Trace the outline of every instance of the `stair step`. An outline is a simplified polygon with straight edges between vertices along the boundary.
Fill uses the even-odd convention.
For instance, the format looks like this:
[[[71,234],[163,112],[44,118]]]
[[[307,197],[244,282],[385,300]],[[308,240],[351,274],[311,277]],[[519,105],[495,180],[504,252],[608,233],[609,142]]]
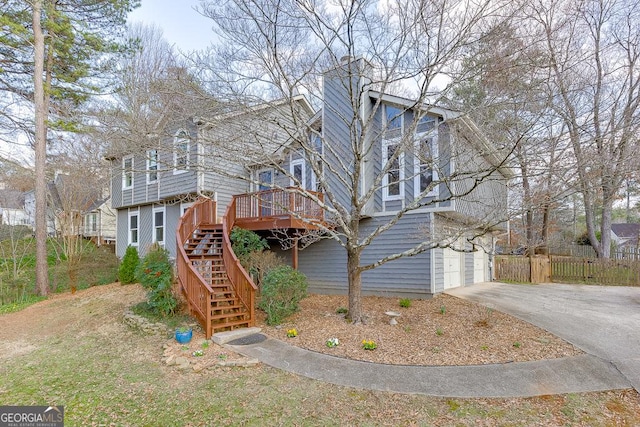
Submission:
[[[215,305],[217,301],[214,300],[211,309],[212,311],[216,311],[233,310],[243,309],[245,308],[243,304],[223,305],[219,306]]]
[[[241,320],[248,321],[248,312],[244,311],[240,312],[215,314],[211,314],[211,320],[216,321],[226,320],[230,322]]]
[[[224,303],[232,305],[237,305],[237,298],[234,296],[223,296],[219,297],[214,295],[213,302],[217,304],[220,303]]]
[[[250,327],[251,325],[251,321],[249,320],[243,320],[239,321],[220,323],[215,323],[211,326],[214,332],[218,332],[228,330],[233,330],[234,328],[241,327]]]

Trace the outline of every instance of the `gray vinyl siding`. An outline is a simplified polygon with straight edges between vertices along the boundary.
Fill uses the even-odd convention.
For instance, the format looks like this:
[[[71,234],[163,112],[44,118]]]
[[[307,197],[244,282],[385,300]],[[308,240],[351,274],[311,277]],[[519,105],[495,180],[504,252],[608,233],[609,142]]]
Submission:
[[[123,257],[125,253],[128,246],[128,209],[121,209],[117,211],[117,219],[116,242],[116,255],[121,258]]]
[[[345,185],[339,178],[340,174],[347,179],[347,174],[353,173],[353,153],[351,149],[351,132],[357,132],[359,112],[354,110],[350,94],[354,93],[356,97],[360,92],[359,83],[355,78],[351,80],[343,76],[341,70],[337,69],[325,74],[323,88],[323,135],[325,146],[324,157],[329,167],[326,167],[324,172],[327,183],[338,203],[344,206],[350,206],[350,197],[351,185]]]
[[[440,293],[444,291],[444,249],[438,248],[431,251],[434,258],[434,293]]]
[[[439,185],[438,192],[438,197],[441,202],[439,202],[439,206],[444,207],[452,207],[452,201],[447,199],[451,196],[451,192],[446,183],[448,182],[448,177],[450,177],[455,166],[452,162],[451,153],[451,142],[452,140],[448,123],[439,123],[438,134],[438,151],[439,163],[438,167],[439,171],[439,179],[443,182]]]
[[[168,205],[165,206],[165,249],[169,252],[169,256],[175,260],[177,253],[176,231],[181,213],[180,210],[180,203]]]
[[[416,256],[397,259],[374,269],[363,273],[363,292],[367,294],[414,297],[427,297],[431,295],[431,252],[425,252]],[[299,252],[299,270],[308,276],[311,292],[343,293],[347,291],[346,251],[336,241],[327,239],[315,243]],[[419,235],[419,227],[428,226],[429,214],[406,215],[394,228],[379,236],[363,253],[362,264],[370,263],[389,255],[408,249],[421,242]],[[390,217],[375,217],[362,221],[361,226],[363,235]]]
[[[111,181],[110,190],[111,198],[110,202],[113,209],[119,209],[122,205],[122,177],[121,168],[115,166],[119,160],[111,160]]]
[[[469,194],[456,198],[455,203],[455,208],[456,212],[468,217],[483,221],[505,220],[504,215],[506,215],[507,191],[507,186],[503,176],[498,171],[494,171],[488,174],[492,167],[489,163],[478,155],[473,159],[464,154],[457,163],[464,162],[465,168],[465,172],[470,171],[477,170],[479,176],[487,176]],[[470,189],[475,183],[473,179],[477,177],[472,177],[455,182],[455,193],[462,194]],[[459,170],[463,166],[458,166]]]
[[[153,232],[153,210],[151,204],[146,206],[141,206],[139,209],[139,237],[138,252],[141,257],[145,255],[148,251],[153,242],[152,240]]]

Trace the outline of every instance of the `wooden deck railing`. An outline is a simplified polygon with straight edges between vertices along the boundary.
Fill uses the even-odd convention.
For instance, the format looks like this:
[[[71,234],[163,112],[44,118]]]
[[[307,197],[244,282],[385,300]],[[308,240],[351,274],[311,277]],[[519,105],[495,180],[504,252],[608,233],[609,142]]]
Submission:
[[[235,208],[235,214],[237,219],[246,219],[267,220],[279,217],[290,216],[296,217],[312,224],[324,222],[324,211],[315,201],[295,192],[293,187],[286,189],[277,189],[267,190],[239,195],[234,196]],[[307,191],[317,196],[318,200],[323,201],[324,194],[320,192]]]
[[[229,279],[236,293],[236,295],[246,307],[250,314],[251,326],[255,325],[255,299],[257,287],[239,261],[232,248],[230,238],[231,231],[236,221],[236,197],[234,197],[228,207],[223,219],[223,258],[226,271]]]
[[[209,199],[203,199],[196,202],[191,208],[186,211],[181,220],[177,229],[176,235],[176,239],[178,254],[176,261],[178,269],[178,280],[179,286],[183,289],[189,304],[190,311],[198,318],[205,328],[206,337],[210,337],[212,333],[211,312],[211,307],[214,295],[213,290],[206,282],[192,264],[189,259],[184,248],[184,244],[188,237],[202,224],[208,224],[215,223],[216,209],[216,202]]]

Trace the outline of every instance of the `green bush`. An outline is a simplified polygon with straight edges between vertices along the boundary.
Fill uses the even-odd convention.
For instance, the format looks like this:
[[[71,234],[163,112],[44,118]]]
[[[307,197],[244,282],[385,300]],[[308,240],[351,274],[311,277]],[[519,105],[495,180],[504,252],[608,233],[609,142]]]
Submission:
[[[231,232],[230,238],[232,243],[232,248],[237,257],[241,259],[253,252],[261,251],[269,248],[267,241],[254,232],[250,230],[243,229],[238,227],[234,227]]]
[[[178,302],[173,293],[172,285],[174,280],[172,264],[169,260],[167,251],[159,247],[153,247],[139,264],[136,270],[136,279],[144,288],[148,290],[147,296],[150,309],[160,315],[165,316],[173,314],[178,304]]]
[[[124,256],[118,270],[118,275],[119,281],[123,284],[128,284],[136,282],[136,270],[140,262],[138,252],[135,246],[128,246]]]
[[[296,312],[299,308],[299,302],[307,295],[307,278],[301,273],[293,269],[289,266],[281,266],[273,269],[265,276],[262,288],[258,307],[264,311],[267,315],[266,323],[269,325],[275,325],[279,324],[287,317]]]

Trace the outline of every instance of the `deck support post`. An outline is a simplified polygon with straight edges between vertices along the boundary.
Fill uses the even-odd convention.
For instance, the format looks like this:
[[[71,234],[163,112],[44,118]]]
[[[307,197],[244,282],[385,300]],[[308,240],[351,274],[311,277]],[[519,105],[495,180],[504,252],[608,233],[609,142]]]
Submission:
[[[298,268],[298,237],[294,237],[294,242],[292,248],[292,268],[295,270],[299,269]]]

